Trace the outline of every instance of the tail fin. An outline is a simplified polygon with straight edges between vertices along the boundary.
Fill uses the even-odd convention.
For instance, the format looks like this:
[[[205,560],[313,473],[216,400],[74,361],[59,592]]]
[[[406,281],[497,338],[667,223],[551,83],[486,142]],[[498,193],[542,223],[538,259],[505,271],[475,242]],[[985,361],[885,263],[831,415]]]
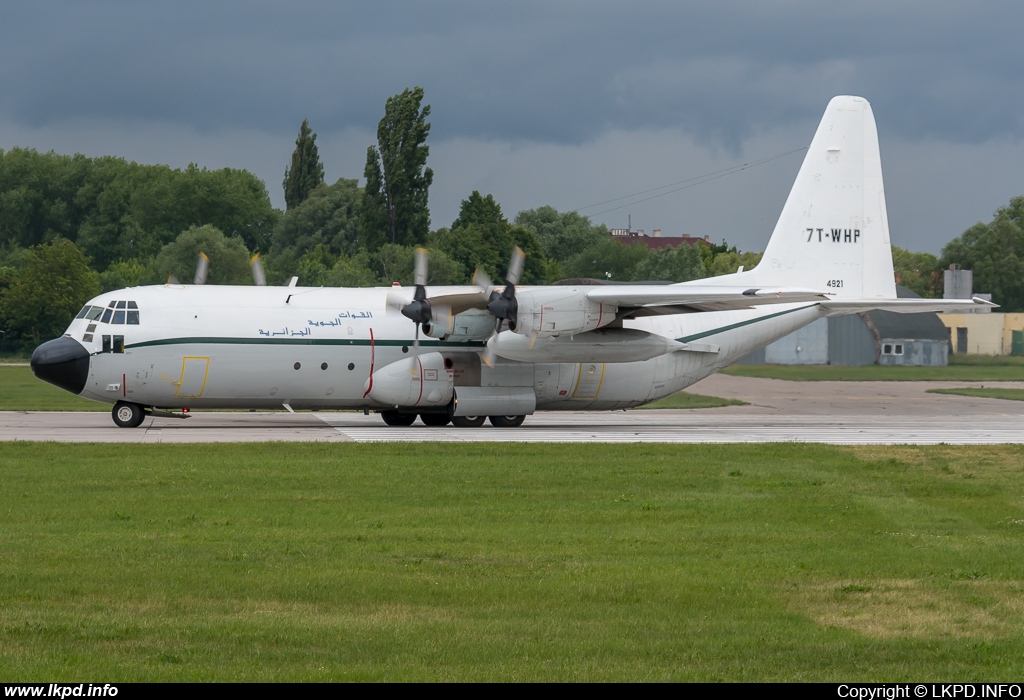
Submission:
[[[747,283],[816,289],[833,294],[838,298],[896,298],[895,286],[877,133],[871,105],[861,97],[839,96],[832,99],[826,109],[762,259],[756,269],[715,279],[728,284]]]

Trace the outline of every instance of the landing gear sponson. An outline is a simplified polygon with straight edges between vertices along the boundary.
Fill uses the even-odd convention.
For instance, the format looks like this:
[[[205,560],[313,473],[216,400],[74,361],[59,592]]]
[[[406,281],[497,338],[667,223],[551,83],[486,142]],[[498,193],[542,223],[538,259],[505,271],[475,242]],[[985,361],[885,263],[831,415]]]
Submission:
[[[500,428],[512,428],[521,426],[525,420],[526,415],[496,416],[456,416],[450,417],[445,413],[439,412],[419,413],[420,420],[428,427],[443,427],[451,423],[454,427],[463,428],[473,428],[480,427],[484,424],[485,420],[489,420],[492,426]],[[398,427],[407,427],[413,425],[418,414],[410,413],[403,413],[393,410],[380,411],[381,417],[387,426]]]

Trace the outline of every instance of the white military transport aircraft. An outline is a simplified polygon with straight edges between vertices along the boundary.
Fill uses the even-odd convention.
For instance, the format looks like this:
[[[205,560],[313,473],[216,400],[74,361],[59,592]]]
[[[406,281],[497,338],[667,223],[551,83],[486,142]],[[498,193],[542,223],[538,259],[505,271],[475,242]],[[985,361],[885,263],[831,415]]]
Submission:
[[[475,286],[426,288],[425,257],[417,261],[417,284],[412,288],[311,288],[248,286],[165,285],[130,288],[103,294],[88,302],[62,337],[44,343],[32,354],[31,367],[36,376],[80,396],[113,405],[113,420],[120,427],[138,427],[147,416],[180,417],[201,408],[304,409],[357,409],[379,412],[387,425],[410,425],[418,415],[427,426],[480,427],[487,416],[495,427],[515,427],[536,410],[605,410],[630,408],[671,395],[762,347],[822,317],[875,309],[908,312],[960,309],[989,303],[982,300],[896,299],[877,133],[870,104],[863,98],[842,95],[830,101],[759,265],[751,270],[674,285],[627,286],[574,284],[516,288],[522,254],[513,259],[504,289],[480,278]]]

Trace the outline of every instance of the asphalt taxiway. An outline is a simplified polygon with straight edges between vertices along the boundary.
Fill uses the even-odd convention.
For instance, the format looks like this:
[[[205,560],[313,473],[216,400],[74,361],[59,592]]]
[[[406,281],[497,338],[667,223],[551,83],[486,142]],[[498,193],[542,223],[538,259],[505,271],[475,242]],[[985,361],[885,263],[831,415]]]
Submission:
[[[712,443],[805,442],[837,444],[1024,444],[1024,402],[933,394],[928,389],[980,385],[960,382],[795,382],[716,375],[689,388],[692,392],[744,400],[750,405],[698,410],[639,410],[608,412],[544,412],[529,417],[523,426],[513,429],[486,427],[470,429],[426,427],[418,423],[407,428],[386,427],[378,416],[351,412],[288,413],[284,412],[195,412],[189,420],[150,418],[138,429],[115,428],[108,412],[0,412],[0,440],[119,443],[261,442],[265,441],[386,442],[609,442]],[[983,386],[1024,388],[1024,382],[987,383]]]

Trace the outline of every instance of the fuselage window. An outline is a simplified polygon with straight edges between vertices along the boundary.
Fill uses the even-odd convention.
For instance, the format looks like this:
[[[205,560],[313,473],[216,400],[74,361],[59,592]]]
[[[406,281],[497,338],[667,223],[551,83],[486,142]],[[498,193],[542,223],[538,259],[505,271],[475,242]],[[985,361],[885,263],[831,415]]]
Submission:
[[[114,335],[113,338],[113,353],[124,353],[124,335]]]
[[[114,324],[125,324],[125,311],[119,309],[114,312],[112,322]]]
[[[101,307],[91,306],[93,307],[89,307],[89,311],[86,315],[86,319],[90,321],[94,321],[100,318],[100,317],[103,312],[103,308]]]
[[[127,323],[133,325],[139,325],[139,311],[129,309],[127,312]],[[132,302],[128,302],[131,304]]]
[[[92,342],[94,337],[92,333],[85,333],[83,336],[83,342]]]
[[[108,308],[104,310],[101,320],[102,323],[108,323],[110,320],[114,309]]]
[[[107,353],[111,352],[111,336],[107,335],[102,335],[102,352]]]

